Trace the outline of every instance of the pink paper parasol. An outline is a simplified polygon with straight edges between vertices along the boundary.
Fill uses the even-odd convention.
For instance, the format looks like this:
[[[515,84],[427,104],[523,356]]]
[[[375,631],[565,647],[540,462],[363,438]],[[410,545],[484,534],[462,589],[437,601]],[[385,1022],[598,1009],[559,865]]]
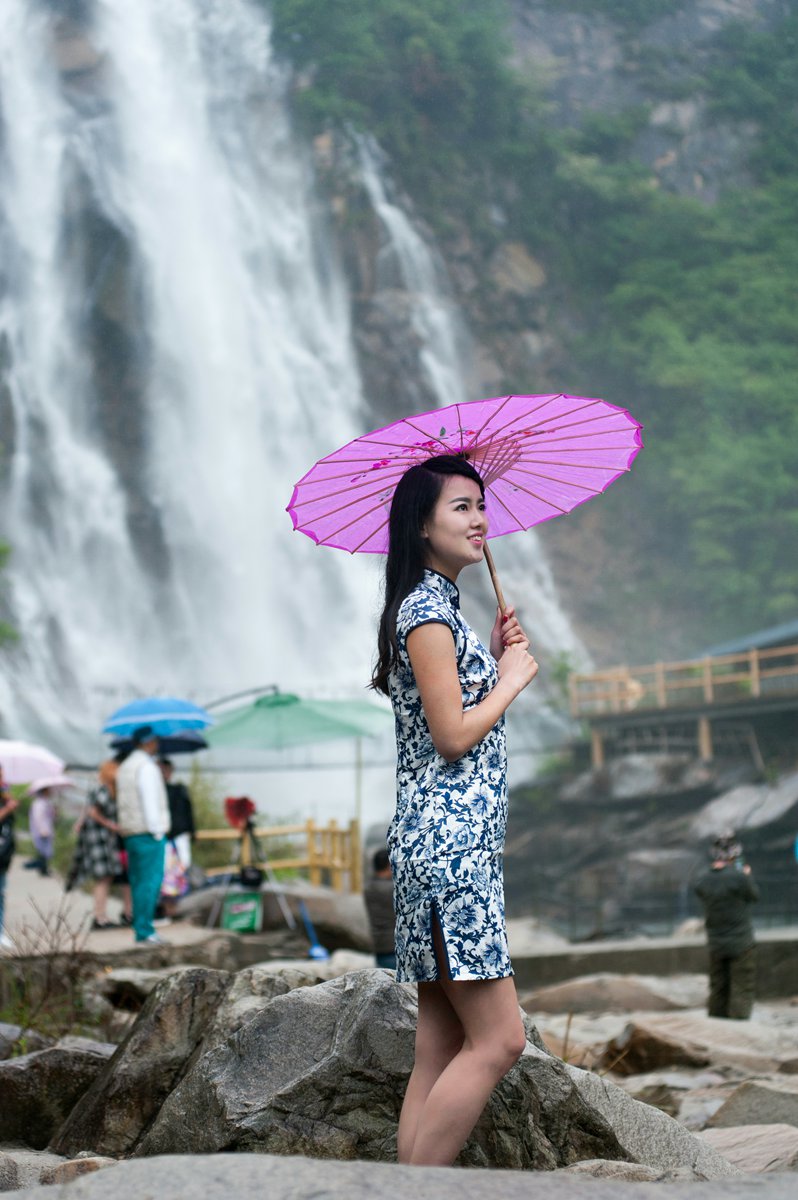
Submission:
[[[462,454],[481,475],[485,484],[490,538],[521,531],[568,512],[603,491],[629,468],[642,446],[639,423],[625,410],[598,399],[558,394],[506,396],[460,404],[402,419],[354,440],[317,462],[296,485],[287,509],[296,528],[320,544],[355,552],[386,553],[388,546],[388,517],[394,489],[407,468],[439,454]],[[487,544],[486,556],[501,608],[505,607]]]

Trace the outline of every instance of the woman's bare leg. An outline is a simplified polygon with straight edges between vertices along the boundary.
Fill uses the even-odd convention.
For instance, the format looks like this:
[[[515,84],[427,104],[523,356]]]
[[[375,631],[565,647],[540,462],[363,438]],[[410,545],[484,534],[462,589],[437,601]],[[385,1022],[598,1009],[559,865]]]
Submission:
[[[96,880],[93,887],[93,896],[94,918],[98,923],[105,923],[107,920],[107,903],[110,891],[111,879],[110,875]]]
[[[439,967],[439,986],[457,1018],[464,1034],[461,1047],[431,1086],[415,1122],[416,1130],[408,1162],[421,1165],[449,1165],[454,1162],[482,1112],[492,1091],[523,1052],[526,1041],[513,978],[456,982],[447,978],[445,950],[439,924],[433,920],[433,942]]]
[[[397,1135],[397,1156],[399,1162],[410,1163],[420,1116],[430,1092],[439,1077],[462,1047],[464,1036],[463,1027],[439,983],[430,982],[418,984],[418,1022],[415,1041],[415,1060],[403,1103]]]

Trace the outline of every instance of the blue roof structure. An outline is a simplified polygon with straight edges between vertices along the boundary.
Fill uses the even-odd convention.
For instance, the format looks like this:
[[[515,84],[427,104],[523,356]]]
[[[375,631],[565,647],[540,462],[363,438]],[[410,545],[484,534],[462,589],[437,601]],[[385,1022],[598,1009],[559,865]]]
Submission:
[[[798,643],[798,619],[762,630],[750,633],[723,643],[717,644],[702,651],[697,657],[710,657],[741,653],[753,648],[763,649],[784,644]]]

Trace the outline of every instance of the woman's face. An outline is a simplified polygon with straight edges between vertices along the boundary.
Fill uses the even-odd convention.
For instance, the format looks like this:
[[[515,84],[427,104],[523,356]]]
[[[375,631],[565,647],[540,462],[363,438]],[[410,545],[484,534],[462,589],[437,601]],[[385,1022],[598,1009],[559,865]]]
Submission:
[[[440,494],[430,516],[422,528],[422,534],[427,546],[427,565],[454,580],[463,567],[482,560],[484,556],[484,545],[488,527],[485,504],[479,485],[469,478],[460,476],[446,476]]]

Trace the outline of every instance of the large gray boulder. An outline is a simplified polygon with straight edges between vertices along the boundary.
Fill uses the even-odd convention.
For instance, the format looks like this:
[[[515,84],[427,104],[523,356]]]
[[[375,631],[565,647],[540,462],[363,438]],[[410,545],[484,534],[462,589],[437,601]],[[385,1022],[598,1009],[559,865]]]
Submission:
[[[742,1021],[724,1020],[693,1012],[644,1014],[631,1020],[620,1035],[610,1040],[605,1048],[603,1065],[621,1074],[635,1074],[670,1066],[729,1068],[762,1074],[798,1074],[798,1029],[786,1027],[779,1028],[777,1037],[770,1022],[756,1020]]]
[[[47,1048],[0,1062],[0,1136],[3,1142],[26,1145],[37,1150],[42,1150],[73,1108],[104,1068],[115,1049],[113,1045],[76,1037],[66,1038]]]
[[[712,769],[689,754],[651,753],[633,753],[612,758],[601,773],[601,784],[605,799],[615,802],[632,802],[642,797],[666,796],[673,793],[689,791],[706,786],[712,779]],[[596,796],[596,773],[592,770],[583,773],[562,787],[559,798],[567,803],[585,803]]]
[[[188,966],[169,975],[150,994],[129,1034],[55,1135],[50,1148],[56,1152],[70,1157],[88,1149],[114,1158],[128,1154],[184,1071],[187,1062],[203,1035],[230,980],[229,973]]]
[[[232,1197],[264,1197],[268,1200],[369,1200],[375,1197],[412,1196],[413,1200],[620,1200],[734,1200],[794,1200],[795,1176],[773,1174],[754,1178],[726,1179],[702,1183],[698,1192],[694,1183],[659,1182],[653,1190],[650,1183],[609,1177],[581,1178],[558,1172],[541,1173],[414,1167],[363,1161],[340,1162],[255,1154],[178,1156],[129,1160],[66,1185],[38,1188],[26,1194],[25,1200],[140,1200],[144,1197],[172,1200],[200,1197],[204,1200],[228,1200]]]
[[[24,1150],[7,1146],[0,1150],[0,1192],[9,1192],[31,1187],[41,1182],[46,1171],[56,1168],[65,1161],[62,1157],[45,1151]]]
[[[412,1062],[417,1009],[415,988],[397,985],[392,972],[368,969],[315,985],[304,964],[278,971],[265,964],[231,975],[202,968],[185,968],[164,979],[152,990],[131,1032],[54,1137],[50,1149],[69,1156],[88,1151],[110,1157],[229,1151],[309,1155],[326,1158],[394,1159],[397,1120]],[[735,1173],[728,1163],[666,1116],[589,1072],[575,1071],[545,1051],[530,1018],[526,1018],[528,1042],[524,1055],[494,1093],[460,1160],[461,1164],[551,1171],[584,1160],[637,1161],[661,1175],[683,1169],[694,1177],[718,1178]]]
[[[338,1158],[393,1159],[400,1106],[412,1064],[416,1013],[415,989],[396,984],[391,973],[371,969],[273,997],[221,1041],[217,1026],[136,1147],[136,1155],[172,1153],[198,1154],[234,1150]],[[550,1169],[585,1158],[625,1158],[609,1125],[580,1095],[562,1063],[531,1046],[494,1095],[460,1159],[463,1164],[499,1167]]]
[[[598,1074],[569,1066],[565,1069],[574,1081],[583,1099],[609,1123],[624,1151],[623,1157],[664,1172],[683,1167],[691,1170],[697,1178],[712,1179],[731,1177],[740,1173],[729,1161],[662,1111],[649,1105],[635,1100],[623,1090]]]
[[[794,1077],[788,1079],[747,1081],[738,1086],[707,1122],[712,1127],[730,1127],[746,1125],[760,1125],[783,1124],[798,1126],[798,1079]]]
[[[783,1124],[758,1124],[742,1126],[707,1129],[698,1136],[725,1156],[741,1170],[747,1173],[798,1171],[798,1129],[791,1125]]]
[[[739,833],[768,825],[785,816],[798,804],[798,771],[780,778],[775,784],[747,784],[736,787],[712,800],[699,811],[691,822],[691,834],[697,841],[717,836],[717,830],[734,829]]]
[[[34,1187],[39,1184],[49,1184],[66,1183],[80,1176],[116,1164],[114,1159],[85,1156],[70,1160],[46,1151],[22,1150],[18,1148],[7,1147],[0,1150],[0,1193],[16,1191]]]
[[[663,1011],[694,1008],[701,1005],[706,997],[706,976],[686,975],[670,978],[605,972],[592,974],[534,990],[520,997],[521,1006],[529,1013],[624,1012]]]
[[[148,997],[158,984],[175,973],[176,966],[143,969],[132,967],[121,967],[106,972],[102,972],[90,981],[91,989],[101,995],[114,1007],[136,1012],[140,1011]]]
[[[202,1041],[202,1053],[206,1053],[235,1033],[261,1010],[272,999],[302,987],[310,987],[324,981],[324,976],[319,974],[314,964],[310,962],[278,965],[271,963],[258,964],[240,971],[233,976],[231,984],[221,999],[205,1032]]]

